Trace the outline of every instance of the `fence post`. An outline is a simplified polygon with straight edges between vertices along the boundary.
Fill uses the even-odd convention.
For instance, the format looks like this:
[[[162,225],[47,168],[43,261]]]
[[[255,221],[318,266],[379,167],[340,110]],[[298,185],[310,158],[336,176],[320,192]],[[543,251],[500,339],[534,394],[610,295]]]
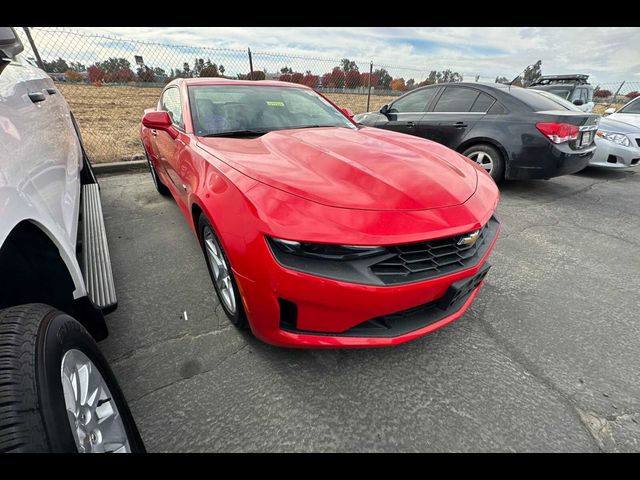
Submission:
[[[249,46],[248,50],[248,54],[250,67],[250,79],[253,80],[253,69],[252,56],[251,51]]]
[[[608,104],[607,109],[615,102],[619,93],[621,89],[625,83],[625,81],[623,81],[617,90],[613,97],[611,102]]]
[[[32,51],[33,51],[36,58],[37,63],[39,67],[40,68],[44,70],[44,66],[38,51],[32,37],[30,32],[29,27],[23,27],[23,31],[24,30],[31,47]]]
[[[366,111],[368,112],[370,109],[371,86],[371,80],[373,67],[373,63],[371,60],[370,65],[370,70],[368,80],[368,89],[367,106]]]

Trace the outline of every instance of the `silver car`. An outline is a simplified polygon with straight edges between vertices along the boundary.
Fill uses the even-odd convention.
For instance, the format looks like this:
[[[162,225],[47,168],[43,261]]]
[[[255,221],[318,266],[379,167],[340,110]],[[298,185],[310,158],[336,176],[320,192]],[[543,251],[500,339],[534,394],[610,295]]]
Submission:
[[[609,108],[604,112],[610,119],[620,121],[634,125],[640,129],[640,96],[633,99],[616,111],[614,108]]]
[[[640,128],[630,124],[608,118],[601,118],[595,140],[596,150],[589,164],[591,166],[611,168],[624,168],[637,166],[640,162]]]

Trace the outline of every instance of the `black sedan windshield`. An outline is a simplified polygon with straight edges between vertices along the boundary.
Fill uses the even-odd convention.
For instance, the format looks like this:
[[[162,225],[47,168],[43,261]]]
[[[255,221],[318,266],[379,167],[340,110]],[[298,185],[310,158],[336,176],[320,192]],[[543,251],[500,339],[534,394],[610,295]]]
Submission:
[[[319,127],[337,127],[356,128],[344,115],[323,98],[310,90],[293,87],[250,85],[189,85],[189,95],[195,134],[199,136],[223,136],[227,134],[237,136],[238,132],[259,134],[277,130]]]

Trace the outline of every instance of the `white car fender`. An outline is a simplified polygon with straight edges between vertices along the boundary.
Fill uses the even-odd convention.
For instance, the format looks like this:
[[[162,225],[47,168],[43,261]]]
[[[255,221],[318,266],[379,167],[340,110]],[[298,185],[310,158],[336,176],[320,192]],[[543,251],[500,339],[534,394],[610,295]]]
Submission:
[[[67,268],[75,286],[73,297],[76,299],[86,295],[86,289],[81,269],[75,254],[75,245],[65,240],[66,234],[50,216],[36,207],[38,203],[33,201],[16,188],[2,184],[3,177],[0,173],[0,217],[2,221],[0,225],[0,246],[4,244],[5,240],[18,224],[24,221],[29,221],[38,227],[57,247],[61,257]]]

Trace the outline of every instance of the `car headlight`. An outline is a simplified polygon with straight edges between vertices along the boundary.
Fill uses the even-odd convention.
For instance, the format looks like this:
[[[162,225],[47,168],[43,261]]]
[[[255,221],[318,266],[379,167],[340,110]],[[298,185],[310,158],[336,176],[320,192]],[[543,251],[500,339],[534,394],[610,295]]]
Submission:
[[[383,247],[375,246],[340,245],[302,242],[280,239],[271,237],[267,237],[269,243],[277,248],[283,253],[306,257],[327,260],[349,260],[365,258],[386,253],[387,249]]]
[[[598,130],[597,133],[598,136],[623,146],[630,147],[631,143],[629,139],[626,135],[617,133],[609,132],[601,130]]]

